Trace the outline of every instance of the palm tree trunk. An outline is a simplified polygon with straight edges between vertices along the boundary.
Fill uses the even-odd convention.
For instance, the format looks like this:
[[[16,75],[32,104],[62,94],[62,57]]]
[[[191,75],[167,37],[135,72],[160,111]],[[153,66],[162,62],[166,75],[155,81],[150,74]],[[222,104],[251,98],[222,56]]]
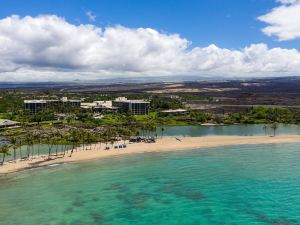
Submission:
[[[22,148],[21,150],[22,146],[19,147],[20,159],[22,159]]]
[[[37,149],[37,154],[39,158],[40,153],[39,149],[40,151],[40,147],[41,143],[39,139],[39,143]]]
[[[30,153],[29,145],[27,145],[27,159],[29,159]]]
[[[50,158],[52,146],[53,145],[49,146],[48,147],[48,158]]]
[[[3,153],[2,163],[0,164],[4,165],[5,157],[5,153]]]
[[[31,149],[32,152],[31,153],[33,159],[34,153],[34,146],[32,144]]]

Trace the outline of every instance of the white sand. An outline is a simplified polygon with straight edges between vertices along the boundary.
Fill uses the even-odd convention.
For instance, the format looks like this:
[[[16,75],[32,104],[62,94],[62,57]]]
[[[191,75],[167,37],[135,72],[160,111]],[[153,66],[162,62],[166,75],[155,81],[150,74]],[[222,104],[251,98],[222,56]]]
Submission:
[[[92,145],[92,150],[83,150],[80,148],[72,154],[72,157],[69,157],[70,153],[66,154],[65,157],[58,158],[52,157],[52,160],[45,160],[49,157],[45,156],[30,160],[7,163],[0,167],[0,175],[20,171],[37,167],[41,167],[53,164],[74,162],[98,159],[106,157],[119,156],[137,153],[152,152],[161,152],[181,150],[197,149],[213,147],[233,145],[261,144],[282,143],[300,142],[300,135],[289,135],[287,136],[278,136],[274,137],[258,136],[219,136],[197,137],[190,137],[180,138],[181,142],[175,138],[166,138],[160,139],[155,143],[141,143],[127,144],[127,148],[121,149],[116,149],[104,150],[105,144]]]

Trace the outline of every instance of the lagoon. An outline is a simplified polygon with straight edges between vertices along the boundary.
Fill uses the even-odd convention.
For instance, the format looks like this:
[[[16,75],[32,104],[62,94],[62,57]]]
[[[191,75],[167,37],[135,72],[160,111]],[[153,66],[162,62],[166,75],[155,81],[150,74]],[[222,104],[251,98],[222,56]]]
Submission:
[[[179,136],[196,137],[200,136],[219,135],[231,135],[244,136],[267,135],[273,135],[273,130],[269,128],[266,131],[264,128],[264,124],[250,124],[246,125],[239,125],[217,126],[169,126],[163,127],[164,129],[163,136]],[[281,135],[296,135],[300,134],[300,126],[298,125],[278,124],[278,129],[276,130],[276,134]],[[157,128],[157,132],[160,137],[161,134],[161,127]]]

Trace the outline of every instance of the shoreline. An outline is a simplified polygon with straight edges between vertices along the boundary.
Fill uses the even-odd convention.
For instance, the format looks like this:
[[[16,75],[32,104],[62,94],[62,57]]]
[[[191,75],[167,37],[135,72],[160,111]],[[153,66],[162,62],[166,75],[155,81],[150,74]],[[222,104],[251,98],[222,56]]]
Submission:
[[[135,143],[129,144],[126,142],[128,148],[116,149],[112,148],[110,144],[108,146],[112,149],[108,150],[104,150],[106,145],[102,143],[93,144],[91,150],[82,150],[82,147],[75,148],[71,158],[70,156],[70,151],[63,157],[58,158],[58,157],[48,160],[48,156],[42,156],[29,160],[7,163],[0,167],[0,176],[3,176],[12,173],[44,167],[58,164],[70,163],[93,160],[117,156],[141,153],[162,152],[179,151],[197,149],[203,149],[216,147],[240,145],[270,144],[300,142],[300,135],[284,135],[273,137],[265,136],[216,136],[194,137],[170,137],[159,139],[154,143]],[[123,144],[123,142],[119,142],[119,144]]]

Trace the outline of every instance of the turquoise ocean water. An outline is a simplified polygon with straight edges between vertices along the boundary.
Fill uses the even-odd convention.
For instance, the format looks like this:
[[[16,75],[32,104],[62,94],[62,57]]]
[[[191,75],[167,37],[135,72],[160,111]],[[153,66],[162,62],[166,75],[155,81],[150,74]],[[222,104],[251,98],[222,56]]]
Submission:
[[[9,175],[5,177],[0,177],[0,224],[7,225],[149,225],[171,225],[222,224],[289,225],[300,224],[300,144],[296,143],[286,144],[252,145],[246,146],[230,146],[211,149],[171,152],[167,153],[150,153],[131,155],[75,164],[66,164]]]

